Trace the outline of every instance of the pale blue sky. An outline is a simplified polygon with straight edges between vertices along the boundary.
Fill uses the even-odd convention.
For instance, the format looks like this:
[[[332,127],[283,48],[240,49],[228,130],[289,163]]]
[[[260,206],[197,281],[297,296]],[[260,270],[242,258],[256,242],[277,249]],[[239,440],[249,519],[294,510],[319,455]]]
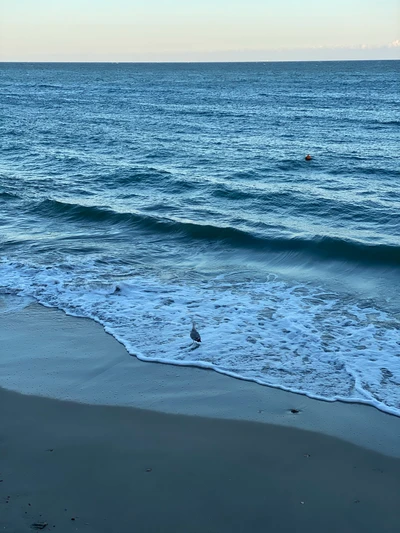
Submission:
[[[332,1],[302,0],[111,0],[0,0],[0,61],[198,61],[348,59],[400,58],[400,0],[338,0]]]

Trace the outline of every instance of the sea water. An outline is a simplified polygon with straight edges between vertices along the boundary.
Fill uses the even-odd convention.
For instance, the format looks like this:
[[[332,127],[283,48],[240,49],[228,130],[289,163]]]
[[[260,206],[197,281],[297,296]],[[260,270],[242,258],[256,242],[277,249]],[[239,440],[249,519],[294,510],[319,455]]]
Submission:
[[[210,368],[226,374],[328,400],[338,399],[369,403],[385,411],[400,415],[400,184],[398,148],[400,124],[399,61],[202,64],[0,64],[0,300],[0,312],[21,308],[34,300],[76,316],[94,318],[138,359]],[[193,345],[189,335],[194,320],[203,342]]]

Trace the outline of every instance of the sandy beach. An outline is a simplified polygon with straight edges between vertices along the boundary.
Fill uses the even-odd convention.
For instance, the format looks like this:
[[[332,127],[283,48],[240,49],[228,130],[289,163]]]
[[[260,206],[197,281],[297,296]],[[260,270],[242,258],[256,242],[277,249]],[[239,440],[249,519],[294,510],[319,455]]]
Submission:
[[[210,371],[140,362],[128,355],[124,348],[93,321],[69,317],[59,311],[33,306],[1,315],[0,322],[0,498],[0,530],[16,533],[30,531],[34,524],[46,524],[44,531],[110,533],[156,533],[291,532],[396,533],[400,523],[400,420],[368,406],[323,402],[233,379]]]
[[[22,533],[35,523],[48,523],[46,529],[64,532],[81,531],[97,533],[106,532],[262,532],[266,531],[343,532],[394,532],[398,530],[400,506],[400,461],[355,446],[321,434],[265,424],[169,415],[130,408],[91,406],[19,395],[1,390],[0,530]]]

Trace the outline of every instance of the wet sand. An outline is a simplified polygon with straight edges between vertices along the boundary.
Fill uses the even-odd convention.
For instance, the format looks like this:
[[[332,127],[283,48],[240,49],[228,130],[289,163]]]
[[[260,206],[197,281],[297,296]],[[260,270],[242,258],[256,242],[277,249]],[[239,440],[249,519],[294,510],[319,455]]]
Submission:
[[[46,523],[45,531],[103,533],[248,533],[269,532],[398,533],[400,521],[400,419],[380,412],[368,406],[322,402],[302,396],[239,381],[210,371],[140,362],[128,355],[124,348],[92,321],[69,317],[60,312],[33,305],[26,309],[0,315],[0,386],[25,391],[30,396],[0,388],[0,530],[18,533],[29,531],[32,524]],[[61,401],[37,395],[59,395]],[[69,398],[98,405],[65,401]],[[99,405],[119,402],[127,406]]]
[[[26,396],[0,390],[0,529],[17,533],[29,530],[31,524],[47,522],[46,530],[65,532],[82,531],[94,533],[163,532],[179,533],[266,532],[288,532],[395,533],[400,523],[400,461],[318,433],[260,423],[212,419],[159,413],[131,408],[94,406]]]

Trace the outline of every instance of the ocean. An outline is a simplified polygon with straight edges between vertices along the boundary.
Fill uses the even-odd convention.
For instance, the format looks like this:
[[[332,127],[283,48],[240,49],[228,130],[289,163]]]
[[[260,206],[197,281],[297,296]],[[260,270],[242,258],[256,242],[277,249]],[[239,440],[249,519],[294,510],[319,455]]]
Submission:
[[[67,314],[95,319],[137,359],[208,368],[236,377],[322,399],[366,403],[400,416],[400,192],[399,138],[400,122],[400,61],[235,63],[224,64],[0,64],[0,312],[5,313],[26,307],[32,301],[64,310]],[[203,342],[193,345],[189,335],[194,320]]]

